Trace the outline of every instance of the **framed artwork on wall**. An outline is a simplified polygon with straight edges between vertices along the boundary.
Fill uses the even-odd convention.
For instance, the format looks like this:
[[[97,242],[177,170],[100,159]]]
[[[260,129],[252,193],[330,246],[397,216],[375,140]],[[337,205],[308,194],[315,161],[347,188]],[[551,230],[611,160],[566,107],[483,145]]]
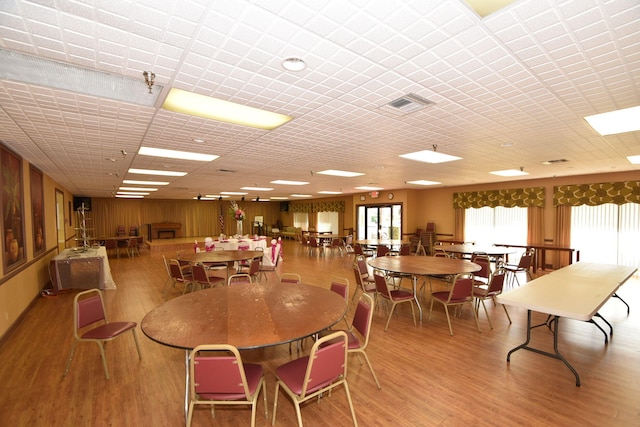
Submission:
[[[43,175],[41,171],[33,166],[30,166],[30,179],[31,201],[33,232],[33,253],[34,257],[45,250],[44,224],[44,200],[43,179]]]
[[[3,146],[0,146],[0,168],[2,172],[0,179],[0,186],[2,189],[1,198],[3,234],[3,251],[2,255],[4,272],[10,271],[25,262],[24,218],[23,201],[22,160],[16,155]]]

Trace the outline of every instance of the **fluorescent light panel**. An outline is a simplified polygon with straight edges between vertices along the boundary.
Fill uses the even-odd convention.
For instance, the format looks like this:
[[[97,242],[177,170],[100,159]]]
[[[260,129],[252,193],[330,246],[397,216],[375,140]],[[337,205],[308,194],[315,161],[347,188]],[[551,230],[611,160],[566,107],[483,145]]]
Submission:
[[[346,177],[352,177],[361,176],[365,174],[363,173],[353,172],[337,170],[323,170],[325,171],[315,172],[318,174],[329,175],[333,176]]]
[[[633,164],[640,164],[640,155],[635,155],[631,156],[627,156],[628,161]]]
[[[134,185],[160,185],[160,186],[169,184],[169,182],[157,181],[149,181],[129,180],[123,180],[123,184]]]
[[[242,190],[255,191],[272,191],[273,189],[274,188],[262,187],[241,187]]]
[[[144,82],[141,70],[139,79],[110,74],[73,65],[0,49],[0,79],[15,81],[46,87],[134,104],[153,107],[163,87],[155,83],[151,94]]]
[[[143,155],[158,157],[177,159],[186,160],[190,160],[208,162],[212,161],[220,157],[216,155],[213,155],[182,151],[147,147],[140,147],[138,154]]]
[[[640,106],[633,107],[584,117],[585,119],[593,129],[603,136],[640,130]]]
[[[431,150],[424,150],[422,151],[416,152],[400,155],[400,157],[412,160],[435,164],[436,163],[441,163],[458,160],[462,158],[455,156],[449,155],[441,153]]]
[[[312,195],[308,194],[291,194],[291,197],[305,198],[306,197],[312,197]]]
[[[138,196],[143,196],[148,195],[151,193],[145,192],[134,192],[122,191],[118,191],[117,194],[121,195]]]
[[[144,198],[144,196],[126,195],[120,194],[116,194],[115,197],[118,198],[128,198],[139,199]]]
[[[467,5],[473,9],[477,14],[483,18],[503,8],[514,2],[516,0],[464,0]]]
[[[222,195],[246,195],[249,193],[245,192],[234,192],[224,191],[219,193]]]
[[[270,181],[271,184],[284,185],[306,185],[310,183],[308,182],[298,181],[280,180]]]
[[[505,170],[488,172],[491,174],[498,175],[498,176],[511,177],[519,176],[528,175],[528,173],[521,170],[513,169],[509,169],[511,170]]]
[[[203,197],[210,198],[216,198],[214,199],[223,198],[227,198],[230,196],[219,194],[221,195],[212,195],[208,194]]]
[[[291,120],[292,117],[259,109],[190,92],[174,88],[172,88],[161,107],[167,110],[199,117],[247,126],[261,129],[270,130],[274,129]]]
[[[290,199],[288,197],[274,196],[275,197],[270,197],[270,200],[286,200]]]
[[[422,185],[424,186],[441,184],[441,182],[430,181],[426,180],[415,180],[413,181],[407,181],[406,184]]]
[[[336,195],[343,194],[341,191],[319,191],[318,194]]]
[[[379,191],[384,189],[385,188],[370,186],[362,186],[358,187],[355,187],[355,189],[367,191]]]
[[[187,175],[187,173],[185,172],[170,171],[158,170],[136,169],[132,168],[128,170],[128,173],[137,174],[159,175],[164,176],[174,176],[179,177]]]
[[[157,188],[153,188],[135,187],[119,187],[119,190],[128,191],[146,191],[148,192],[157,191]]]

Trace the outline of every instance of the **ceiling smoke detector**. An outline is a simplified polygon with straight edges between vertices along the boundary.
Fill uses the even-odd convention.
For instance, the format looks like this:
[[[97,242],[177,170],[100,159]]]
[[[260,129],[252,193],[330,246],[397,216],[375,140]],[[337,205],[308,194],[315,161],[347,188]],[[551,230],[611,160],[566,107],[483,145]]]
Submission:
[[[409,114],[422,109],[435,103],[427,99],[413,93],[409,93],[386,104],[380,107],[379,109],[399,115]]]

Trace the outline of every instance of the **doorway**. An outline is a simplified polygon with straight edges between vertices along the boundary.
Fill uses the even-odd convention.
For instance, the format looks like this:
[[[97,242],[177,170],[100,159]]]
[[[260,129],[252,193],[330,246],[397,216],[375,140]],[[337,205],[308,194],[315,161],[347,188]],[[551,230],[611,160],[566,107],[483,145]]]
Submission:
[[[57,241],[58,251],[61,252],[65,249],[66,245],[65,227],[64,204],[64,193],[61,191],[56,189],[55,199],[56,201],[56,221]]]
[[[389,205],[380,205],[358,206],[357,231],[357,239],[401,239],[402,233],[402,204],[391,204]]]

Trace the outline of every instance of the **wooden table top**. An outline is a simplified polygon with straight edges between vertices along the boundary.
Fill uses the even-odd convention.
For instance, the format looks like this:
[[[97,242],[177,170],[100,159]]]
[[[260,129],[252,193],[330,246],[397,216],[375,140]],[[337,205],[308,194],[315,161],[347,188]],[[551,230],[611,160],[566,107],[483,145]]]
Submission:
[[[522,286],[501,294],[497,298],[500,303],[520,307],[531,310],[552,315],[586,321],[590,320],[600,308],[626,280],[635,273],[636,268],[627,266],[582,262],[578,262],[562,268],[535,279]]]
[[[411,255],[403,256],[389,256],[379,257],[369,260],[368,264],[375,269],[378,269],[390,272],[408,274],[419,276],[438,275],[446,275],[464,273],[472,273],[480,270],[481,266],[466,260],[445,258],[445,257],[416,256]]]
[[[344,298],[329,289],[304,284],[268,283],[261,284],[242,284],[218,287],[190,293],[171,300],[147,313],[141,323],[141,329],[150,339],[168,346],[184,349],[192,349],[201,344],[228,343],[240,349],[261,348],[291,342],[301,338],[310,336],[332,326],[341,320],[347,308]]]
[[[216,263],[240,261],[247,260],[263,256],[264,252],[262,251],[240,250],[225,250],[223,251],[197,252],[199,253],[192,252],[180,255],[177,259],[181,261],[210,263]]]

